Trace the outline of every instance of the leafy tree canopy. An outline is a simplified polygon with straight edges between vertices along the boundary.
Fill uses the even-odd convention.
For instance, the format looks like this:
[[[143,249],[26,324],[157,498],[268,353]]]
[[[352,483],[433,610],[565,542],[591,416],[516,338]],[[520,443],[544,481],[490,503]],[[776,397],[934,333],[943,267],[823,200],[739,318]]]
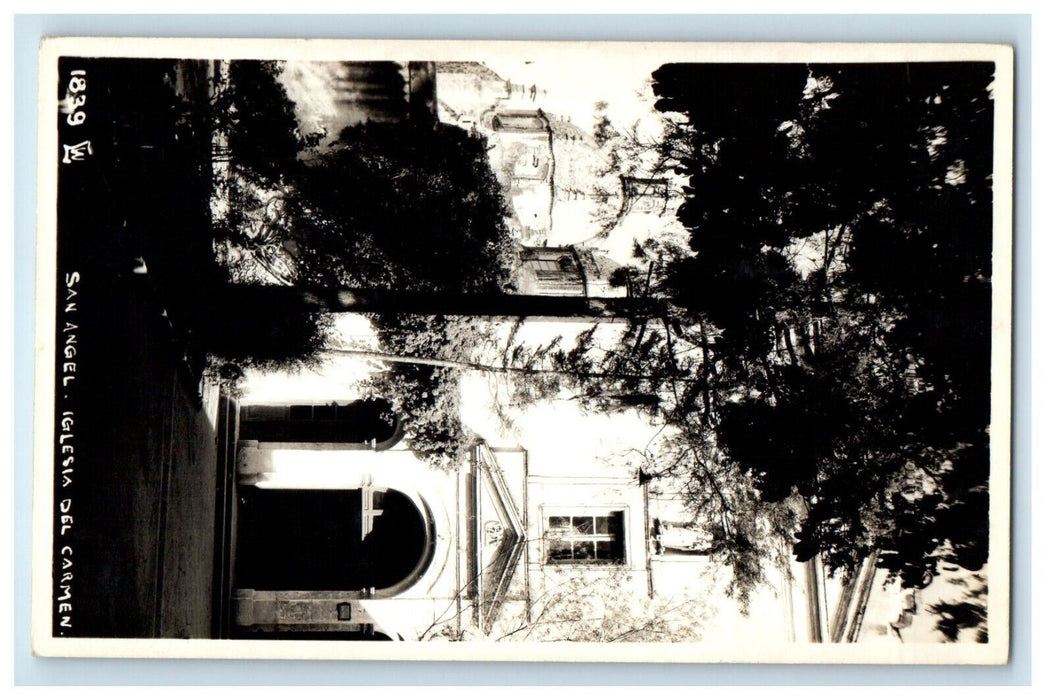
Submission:
[[[279,81],[280,63],[235,60],[230,65],[229,86],[218,95],[214,107],[218,127],[226,134],[235,176],[227,184],[229,211],[215,233],[240,249],[250,271],[261,264],[291,287],[287,296],[253,284],[236,284],[220,297],[241,299],[245,308],[260,311],[232,314],[236,323],[215,325],[221,340],[212,350],[230,362],[269,366],[308,363],[325,344],[327,318],[303,298],[321,290],[359,287],[426,292],[495,293],[509,289],[516,245],[505,223],[507,208],[501,188],[491,169],[484,140],[458,128],[417,120],[362,124],[345,129],[330,147],[306,159],[304,149],[317,144],[319,135],[300,135],[293,104]],[[378,382],[377,392],[392,400],[407,420],[407,440],[422,457],[441,466],[461,456],[473,438],[460,423],[458,374],[450,368],[396,364]],[[373,319],[384,353],[450,356],[460,347],[453,339],[472,336],[467,328],[449,319],[375,315]]]
[[[336,147],[296,172],[292,228],[299,287],[326,289],[364,287],[410,291],[488,294],[509,290],[517,247],[504,221],[507,211],[502,190],[490,166],[484,141],[458,128],[412,121],[392,123],[367,123],[345,129]],[[474,438],[460,422],[459,372],[449,368],[395,363],[378,381],[377,392],[385,395],[407,420],[407,441],[420,456],[441,467],[456,463]],[[442,317],[425,318],[376,313],[371,316],[382,351],[399,355],[438,357],[467,357],[480,336],[468,323]]]
[[[372,380],[372,391],[392,402],[394,410],[406,421],[406,442],[418,457],[438,468],[457,468],[477,438],[461,421],[460,371],[456,368],[409,362],[397,362]],[[474,349],[485,341],[485,335],[472,320],[464,318],[428,317],[380,314],[374,314],[370,317],[382,350],[410,360],[415,357],[458,360],[470,357]]]
[[[501,188],[490,166],[484,141],[456,127],[406,121],[394,123],[367,123],[345,129],[338,146],[299,171],[295,189],[301,206],[294,231],[302,284],[329,287],[337,286],[476,293],[507,290],[516,246],[505,224],[506,206]]]
[[[278,80],[282,67],[281,62],[269,61],[237,60],[229,62],[229,73],[225,85],[214,98],[213,107],[215,126],[224,133],[228,147],[235,162],[270,184],[281,182],[303,148],[317,143],[318,135],[302,135],[296,119],[295,106]]]
[[[834,565],[848,568],[861,553],[875,547],[886,552],[884,563],[909,582],[919,582],[941,555],[974,570],[987,559],[987,433],[990,399],[990,314],[992,119],[991,64],[931,64],[663,66],[654,74],[658,108],[686,114],[694,153],[679,164],[689,180],[688,197],[677,215],[691,234],[692,254],[668,265],[662,287],[687,313],[697,313],[720,329],[712,344],[722,366],[715,379],[727,383],[723,395],[733,397],[713,416],[717,440],[768,501],[799,495],[808,507],[795,549],[802,560],[822,551]]]
[[[987,560],[989,451],[991,259],[992,64],[837,64],[833,65],[665,65],[653,74],[657,108],[684,117],[667,121],[675,172],[687,181],[678,217],[690,235],[690,251],[650,241],[637,249],[648,273],[634,272],[633,289],[671,302],[659,318],[635,318],[615,349],[600,353],[585,335],[575,353],[549,353],[544,360],[574,378],[581,399],[606,408],[642,405],[622,397],[646,395],[658,398],[649,407],[671,436],[662,454],[649,456],[649,475],[675,479],[698,509],[700,522],[719,526],[715,543],[739,575],[739,595],[747,595],[762,559],[779,562],[780,540],[789,540],[798,560],[822,553],[828,564],[847,573],[864,554],[879,550],[882,564],[908,585],[923,585],[941,558],[975,571]]]

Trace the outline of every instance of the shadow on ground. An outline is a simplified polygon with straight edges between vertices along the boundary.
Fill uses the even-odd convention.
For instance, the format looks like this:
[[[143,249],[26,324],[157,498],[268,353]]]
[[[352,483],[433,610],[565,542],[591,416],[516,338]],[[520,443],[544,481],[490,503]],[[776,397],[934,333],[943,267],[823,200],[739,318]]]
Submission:
[[[87,120],[73,127],[60,115],[59,145],[90,138],[93,152],[82,161],[59,165],[58,349],[74,338],[77,366],[64,386],[62,360],[56,357],[56,414],[72,410],[74,461],[69,485],[56,480],[56,500],[70,499],[73,526],[55,538],[56,577],[66,573],[59,568],[61,547],[71,546],[72,574],[67,628],[55,617],[55,634],[108,637],[208,637],[211,629],[216,483],[216,434],[198,390],[204,355],[194,340],[193,322],[220,274],[213,261],[208,206],[211,179],[206,64],[197,62],[61,59],[59,97],[63,97],[70,71],[85,70]],[[65,307],[67,275],[77,272],[75,307]]]

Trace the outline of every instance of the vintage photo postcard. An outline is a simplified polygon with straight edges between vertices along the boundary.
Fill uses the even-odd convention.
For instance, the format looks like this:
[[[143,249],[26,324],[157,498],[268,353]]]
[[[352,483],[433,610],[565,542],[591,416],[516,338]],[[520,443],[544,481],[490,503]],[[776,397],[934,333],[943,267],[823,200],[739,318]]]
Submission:
[[[38,655],[97,656],[700,662],[1005,663],[1009,652],[1012,50],[1006,46],[409,42],[51,38],[40,46],[33,647]]]

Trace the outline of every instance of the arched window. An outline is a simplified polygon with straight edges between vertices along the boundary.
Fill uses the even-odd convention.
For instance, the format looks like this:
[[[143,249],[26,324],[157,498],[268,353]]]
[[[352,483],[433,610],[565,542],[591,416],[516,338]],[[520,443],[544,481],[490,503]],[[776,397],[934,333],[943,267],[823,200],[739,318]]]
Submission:
[[[339,443],[363,449],[385,449],[397,443],[402,434],[402,425],[391,404],[383,399],[367,399],[343,403],[313,404],[299,404],[280,406],[243,406],[241,416],[240,439],[268,442],[308,442]]]

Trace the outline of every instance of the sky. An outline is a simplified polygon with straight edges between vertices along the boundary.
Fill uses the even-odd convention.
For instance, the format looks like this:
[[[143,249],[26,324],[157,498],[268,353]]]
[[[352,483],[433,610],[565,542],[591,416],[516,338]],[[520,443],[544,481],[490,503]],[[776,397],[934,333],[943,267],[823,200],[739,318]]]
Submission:
[[[637,52],[606,51],[601,53],[591,52],[575,55],[572,61],[562,55],[530,61],[498,58],[488,59],[484,62],[505,79],[528,86],[535,84],[544,92],[544,100],[539,95],[538,102],[544,104],[547,111],[569,116],[574,123],[588,131],[593,128],[595,103],[600,100],[608,103],[608,115],[617,126],[628,127],[638,120],[653,116],[653,99],[649,86],[651,74],[659,65]]]

